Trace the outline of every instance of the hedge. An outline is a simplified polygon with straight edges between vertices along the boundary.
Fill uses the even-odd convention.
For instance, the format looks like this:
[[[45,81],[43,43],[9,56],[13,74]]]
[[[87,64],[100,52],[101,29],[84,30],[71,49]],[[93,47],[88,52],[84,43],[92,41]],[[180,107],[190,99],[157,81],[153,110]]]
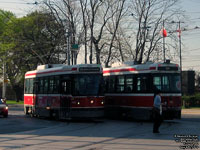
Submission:
[[[196,93],[195,95],[189,95],[191,96],[187,95],[182,96],[182,100],[183,106],[187,108],[192,107],[200,107],[200,93]]]

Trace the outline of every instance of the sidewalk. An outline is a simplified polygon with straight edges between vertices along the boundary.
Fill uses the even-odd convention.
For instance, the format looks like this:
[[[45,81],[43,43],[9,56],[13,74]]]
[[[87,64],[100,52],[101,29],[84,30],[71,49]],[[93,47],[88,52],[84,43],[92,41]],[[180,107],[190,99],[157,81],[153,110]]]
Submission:
[[[182,109],[182,113],[181,111],[182,114],[187,114],[200,115],[200,108],[194,108],[190,109]]]

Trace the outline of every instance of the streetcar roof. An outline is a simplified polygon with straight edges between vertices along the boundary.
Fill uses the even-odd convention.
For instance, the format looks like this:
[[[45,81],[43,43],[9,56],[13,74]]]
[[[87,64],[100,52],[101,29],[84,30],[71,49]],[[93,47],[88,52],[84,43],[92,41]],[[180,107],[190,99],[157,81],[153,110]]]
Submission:
[[[53,64],[49,65],[42,65],[38,66],[36,70],[34,70],[26,72],[25,77],[26,78],[30,78],[38,76],[44,76],[57,75],[64,74],[81,73],[102,73],[102,69],[101,65],[97,64],[88,64],[70,65],[71,66],[64,64]]]
[[[143,64],[124,63],[114,67],[108,68],[103,68],[103,72],[104,76],[111,75],[130,74],[135,73],[142,73],[159,72],[180,72],[180,69],[178,65],[173,63],[163,63],[159,62],[159,63],[148,62]]]

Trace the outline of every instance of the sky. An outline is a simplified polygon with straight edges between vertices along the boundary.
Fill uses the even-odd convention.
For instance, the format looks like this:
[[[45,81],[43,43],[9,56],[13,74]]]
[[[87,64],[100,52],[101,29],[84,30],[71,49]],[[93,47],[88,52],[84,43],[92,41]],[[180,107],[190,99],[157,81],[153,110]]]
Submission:
[[[181,49],[182,51],[182,70],[194,70],[200,72],[200,0],[180,0],[180,4],[179,4],[185,12],[186,18],[188,19],[184,20],[184,23],[181,23],[182,28],[186,28],[187,30],[186,31],[182,31],[181,35],[182,43]],[[0,9],[12,11],[16,16],[21,17],[25,15],[31,11],[37,8],[38,6],[33,4],[38,0],[0,0]],[[178,62],[174,62],[179,64],[179,60]]]
[[[182,58],[183,70],[192,70],[199,71],[200,73],[200,8],[200,0],[182,0],[182,1],[181,5],[186,12],[187,18],[182,25],[186,27],[189,30],[185,31],[182,31],[182,37],[181,35],[182,41]]]
[[[0,9],[3,9],[4,10],[13,12],[16,16],[21,17],[25,15],[31,11],[38,6],[34,5],[35,1],[36,0],[0,0]]]

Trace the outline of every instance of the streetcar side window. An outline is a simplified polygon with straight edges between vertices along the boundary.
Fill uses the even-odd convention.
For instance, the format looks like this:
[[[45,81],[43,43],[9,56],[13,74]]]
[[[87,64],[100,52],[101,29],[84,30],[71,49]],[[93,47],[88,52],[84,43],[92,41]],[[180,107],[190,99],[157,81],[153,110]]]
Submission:
[[[55,83],[54,78],[53,76],[49,78],[49,93],[54,93],[54,81]]]
[[[29,81],[31,80],[27,79],[25,81],[25,94],[28,94],[29,92]]]
[[[33,88],[34,90],[33,86],[34,88],[34,79],[30,79],[29,86],[29,93],[32,94],[33,92]]]
[[[163,86],[162,87],[163,91],[169,91],[169,77],[167,76],[163,76],[162,79],[162,84]]]
[[[125,92],[128,92],[129,93],[133,91],[133,76],[132,75],[128,75],[126,76],[125,85],[126,85],[125,88]]]
[[[148,78],[145,76],[138,76],[137,79],[137,91],[140,92],[147,92],[147,86],[148,80],[147,82]]]
[[[49,93],[53,94],[54,93],[59,93],[59,82],[60,84],[59,80],[59,76],[53,76],[49,77]]]
[[[109,81],[109,77],[107,75],[105,78],[104,76],[105,86],[105,92],[108,92],[109,88],[108,89]]]
[[[65,75],[61,77],[61,90],[62,94],[71,94],[72,88],[72,79],[69,75]],[[57,81],[57,86],[59,83],[59,81]],[[58,77],[57,78],[58,80]]]
[[[39,90],[39,79],[37,78],[35,78],[34,85],[34,89],[33,89],[35,94],[38,94]]]
[[[53,89],[53,93],[59,93],[59,90],[60,80],[59,76],[55,76],[54,81]]]
[[[30,79],[26,79],[25,82],[25,93],[28,94],[33,94],[33,91],[34,87],[33,89],[34,83],[34,79],[32,78]]]
[[[125,81],[124,76],[117,76],[116,81],[116,92],[124,92],[124,91],[125,87],[124,89]]]
[[[114,92],[115,90],[115,76],[110,76],[108,79],[108,92]]]
[[[161,90],[161,77],[157,76],[156,75],[153,79],[153,83],[156,88],[157,89]]]
[[[48,77],[45,77],[44,80],[44,92],[43,90],[44,94],[46,94],[48,93]]]
[[[43,94],[44,84],[44,79],[43,78],[39,78],[38,81],[38,92],[39,94]]]
[[[63,95],[64,94],[71,94],[71,81],[69,80],[65,81],[62,81],[61,87]]]

